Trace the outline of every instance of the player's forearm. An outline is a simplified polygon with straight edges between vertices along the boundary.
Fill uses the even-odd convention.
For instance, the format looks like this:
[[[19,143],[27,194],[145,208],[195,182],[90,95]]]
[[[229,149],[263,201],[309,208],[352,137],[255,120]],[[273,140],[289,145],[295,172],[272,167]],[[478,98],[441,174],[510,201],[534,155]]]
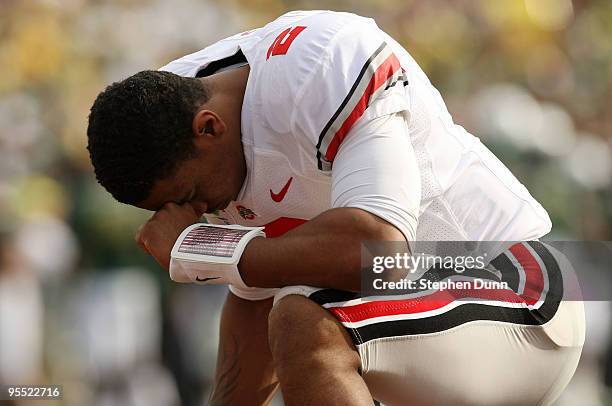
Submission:
[[[278,287],[294,285],[306,285],[355,291],[360,290],[361,243],[366,240],[391,241],[400,241],[405,239],[398,229],[378,217],[360,209],[350,208],[337,208],[325,212],[315,218],[280,237],[268,239],[259,238],[250,242],[241,259],[239,267],[243,279],[248,286],[267,287]]]

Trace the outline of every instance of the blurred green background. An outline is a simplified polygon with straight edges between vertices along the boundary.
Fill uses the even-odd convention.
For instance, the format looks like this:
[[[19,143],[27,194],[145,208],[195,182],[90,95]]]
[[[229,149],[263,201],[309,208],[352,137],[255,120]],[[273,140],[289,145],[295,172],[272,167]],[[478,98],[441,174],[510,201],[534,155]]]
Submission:
[[[96,184],[85,146],[88,111],[97,93],[110,83],[144,69],[154,69],[227,36],[262,25],[291,9],[336,9],[369,16],[407,48],[440,91],[456,121],[478,137],[502,159],[550,213],[554,226],[551,239],[612,240],[612,3],[608,0],[426,0],[302,1],[252,0],[219,2],[199,0],[0,0],[0,383],[53,383],[65,385],[64,405],[196,405],[206,398],[214,365],[218,316],[225,289],[173,285],[155,263],[137,249],[132,237],[149,213],[117,203]],[[598,405],[607,403],[606,371],[610,313],[608,303],[591,303],[589,309],[589,341],[578,373],[559,405]]]

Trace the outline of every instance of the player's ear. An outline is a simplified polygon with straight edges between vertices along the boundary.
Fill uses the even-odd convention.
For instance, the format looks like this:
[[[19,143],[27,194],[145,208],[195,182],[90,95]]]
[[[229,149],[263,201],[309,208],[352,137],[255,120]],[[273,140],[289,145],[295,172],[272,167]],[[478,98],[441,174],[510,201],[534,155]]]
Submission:
[[[192,130],[195,137],[202,136],[215,137],[226,132],[226,126],[223,120],[214,111],[202,109],[197,112],[194,117],[192,123]]]

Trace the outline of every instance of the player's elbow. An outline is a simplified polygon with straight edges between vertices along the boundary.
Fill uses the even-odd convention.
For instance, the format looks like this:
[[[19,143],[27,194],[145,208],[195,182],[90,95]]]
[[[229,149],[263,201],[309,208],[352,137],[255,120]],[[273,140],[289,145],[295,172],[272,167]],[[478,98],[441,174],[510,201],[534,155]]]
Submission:
[[[352,209],[357,211],[355,213],[358,232],[362,240],[377,241],[406,241],[406,238],[402,232],[394,225],[382,218],[372,213],[359,209]]]

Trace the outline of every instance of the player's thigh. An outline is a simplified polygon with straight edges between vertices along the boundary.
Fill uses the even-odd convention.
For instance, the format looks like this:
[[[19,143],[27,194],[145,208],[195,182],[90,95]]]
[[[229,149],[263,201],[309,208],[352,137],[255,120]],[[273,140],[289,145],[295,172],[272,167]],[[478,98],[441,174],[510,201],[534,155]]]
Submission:
[[[275,299],[276,303],[292,304],[285,306],[282,317],[275,323],[286,336],[301,337],[303,349],[314,342],[319,349],[330,346],[332,336],[342,337],[342,347],[347,349],[347,334],[339,334],[337,321],[349,332],[353,346],[359,355],[360,371],[373,397],[388,406],[412,404],[425,405],[548,405],[558,397],[572,377],[578,363],[583,343],[584,325],[580,302],[561,302],[554,316],[545,325],[528,325],[494,320],[508,313],[509,309],[486,306],[488,315],[494,319],[483,319],[455,325],[464,311],[459,309],[432,317],[362,324],[348,321],[352,305],[349,292],[328,292],[306,287],[289,287],[280,290]],[[320,319],[328,321],[336,330],[317,333],[315,327]],[[329,317],[328,309],[333,311],[336,321]],[[359,306],[368,305],[357,298]],[[414,333],[421,329],[429,333]]]
[[[560,346],[551,339],[540,326],[527,326],[491,321],[475,321],[438,333],[376,339],[357,346],[361,359],[364,378],[373,396],[388,405],[418,404],[423,405],[534,405],[549,404],[557,398],[570,380],[578,363],[582,346]]]

